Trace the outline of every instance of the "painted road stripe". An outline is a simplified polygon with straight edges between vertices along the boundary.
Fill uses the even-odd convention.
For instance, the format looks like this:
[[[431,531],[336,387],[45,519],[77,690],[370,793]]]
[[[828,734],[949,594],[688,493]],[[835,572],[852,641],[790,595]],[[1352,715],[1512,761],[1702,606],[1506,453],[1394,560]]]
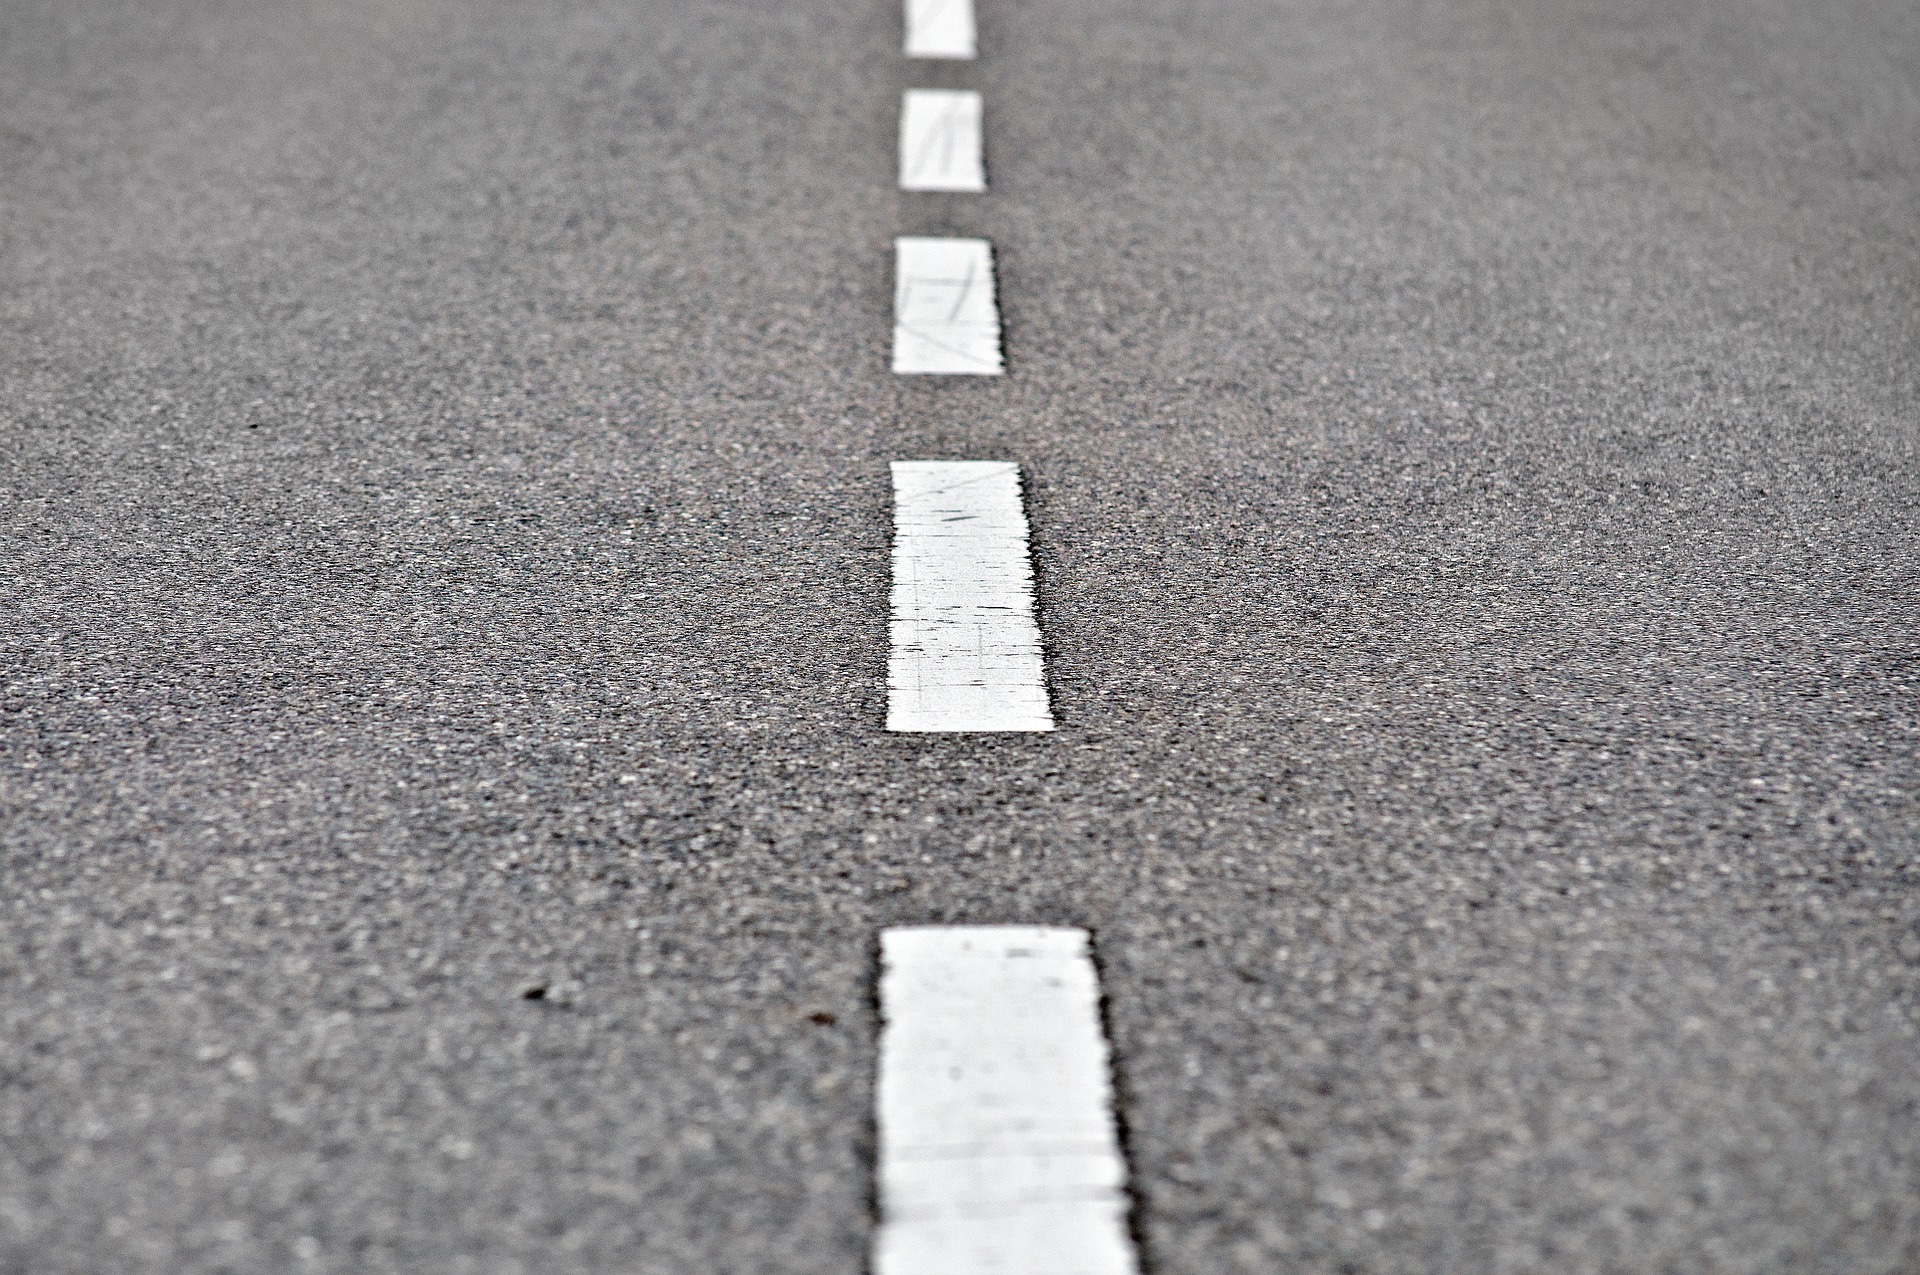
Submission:
[[[895,497],[887,730],[901,732],[1041,732],[1054,730],[1045,683],[1044,660],[1034,610],[1033,580],[1018,466],[1010,462],[894,462],[891,467]]]
[[[881,1221],[874,1243],[874,1275],[1131,1275],[1137,1268],[1126,1225],[1125,1166],[1118,1144],[1108,1054],[1098,1015],[1099,990],[1086,931],[1068,928],[928,927],[883,930],[880,995],[883,1020],[877,1095]]]
[[[1003,366],[991,247],[986,239],[903,237],[896,239],[896,275],[893,371],[898,374],[954,374],[1001,375]]]
[[[972,59],[976,52],[976,27],[972,0],[905,0],[905,52],[908,57],[936,59]]]
[[[912,89],[905,93],[901,118],[899,183],[902,190],[977,193],[986,190],[982,140],[983,99],[977,91]]]

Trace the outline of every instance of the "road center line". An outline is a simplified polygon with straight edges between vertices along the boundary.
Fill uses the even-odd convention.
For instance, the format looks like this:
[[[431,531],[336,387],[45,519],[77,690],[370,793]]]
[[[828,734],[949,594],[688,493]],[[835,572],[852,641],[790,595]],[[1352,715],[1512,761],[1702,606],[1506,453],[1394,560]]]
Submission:
[[[900,131],[899,183],[902,190],[976,193],[986,191],[982,138],[983,99],[977,91],[911,89],[904,94]]]
[[[1125,1164],[1118,1145],[1107,1047],[1097,1014],[1099,991],[1086,930],[1008,927],[902,927],[883,931],[880,994],[883,1019],[877,1095],[882,1221],[874,1241],[874,1275],[1131,1275],[1138,1268],[1126,1228]]]
[[[907,57],[935,59],[972,59],[976,53],[976,26],[972,0],[905,0],[905,52]]]
[[[887,730],[899,732],[1046,732],[1054,729],[1045,683],[1044,660],[1034,610],[1033,579],[1018,465],[1010,462],[894,462],[891,467],[895,495]]]
[[[897,237],[893,371],[897,374],[944,374],[1001,375],[1003,366],[991,247],[987,240],[966,238]]]

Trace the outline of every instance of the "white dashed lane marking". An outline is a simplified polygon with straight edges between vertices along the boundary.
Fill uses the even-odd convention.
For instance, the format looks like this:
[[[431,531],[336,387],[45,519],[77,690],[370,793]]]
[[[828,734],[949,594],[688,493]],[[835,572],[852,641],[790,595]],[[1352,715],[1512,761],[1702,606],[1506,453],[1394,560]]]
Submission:
[[[899,183],[902,190],[977,193],[986,190],[982,140],[983,103],[981,95],[975,91],[912,89],[905,93],[901,117]]]
[[[874,1247],[874,1275],[1130,1275],[1138,1268],[1126,1228],[1125,1165],[1118,1145],[1108,1053],[1098,1016],[1098,985],[1085,930],[1015,927],[929,927],[884,930],[880,991],[883,1020],[877,1094],[881,1220]]]
[[[1033,580],[1018,466],[1009,462],[895,462],[891,467],[895,495],[887,730],[901,732],[1042,732],[1054,729],[1045,683],[1044,660],[1034,610]]]
[[[896,239],[896,272],[893,371],[898,374],[1001,375],[1003,366],[991,247],[986,239],[903,237]]]
[[[972,59],[976,52],[976,27],[972,0],[905,0],[905,52],[908,57],[935,59]]]

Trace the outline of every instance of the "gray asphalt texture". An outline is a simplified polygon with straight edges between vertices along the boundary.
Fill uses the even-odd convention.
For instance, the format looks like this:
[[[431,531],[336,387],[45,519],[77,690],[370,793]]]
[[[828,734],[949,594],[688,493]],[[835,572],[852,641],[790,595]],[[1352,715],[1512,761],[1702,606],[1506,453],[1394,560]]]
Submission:
[[[1092,927],[1102,964],[1143,1248],[1150,1272],[1908,1272],[1920,1270],[1920,11],[1896,0],[1284,0],[981,2],[979,62],[910,67],[892,2],[7,0],[0,23],[0,1261],[4,1272],[858,1272],[870,1229],[876,929],[900,922],[1046,922]],[[1056,713],[1054,737],[893,737],[883,733],[888,460],[1015,458],[1025,467]],[[944,230],[994,239],[1011,371],[1002,382],[889,376],[891,236]],[[910,83],[985,91],[990,195],[902,196],[892,186],[898,92]]]

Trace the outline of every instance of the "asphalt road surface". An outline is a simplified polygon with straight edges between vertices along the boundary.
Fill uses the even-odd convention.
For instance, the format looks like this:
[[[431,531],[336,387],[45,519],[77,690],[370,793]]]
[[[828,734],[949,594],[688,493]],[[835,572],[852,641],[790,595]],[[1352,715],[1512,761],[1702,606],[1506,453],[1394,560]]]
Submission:
[[[981,0],[977,62],[907,63],[896,4],[728,0],[4,0],[0,42],[0,1270],[27,1275],[134,1272],[859,1272],[872,1233],[877,933],[886,924],[1018,922],[1089,927],[1100,965],[1142,1257],[1149,1272],[1915,1272],[1920,1259],[1920,9],[1902,0]],[[1026,483],[1055,734],[902,736],[885,733],[890,460],[1018,460]],[[1005,378],[900,378],[888,372],[894,235],[969,234],[993,241],[1008,364]],[[910,85],[983,92],[989,193],[909,196],[895,189],[899,96]]]

